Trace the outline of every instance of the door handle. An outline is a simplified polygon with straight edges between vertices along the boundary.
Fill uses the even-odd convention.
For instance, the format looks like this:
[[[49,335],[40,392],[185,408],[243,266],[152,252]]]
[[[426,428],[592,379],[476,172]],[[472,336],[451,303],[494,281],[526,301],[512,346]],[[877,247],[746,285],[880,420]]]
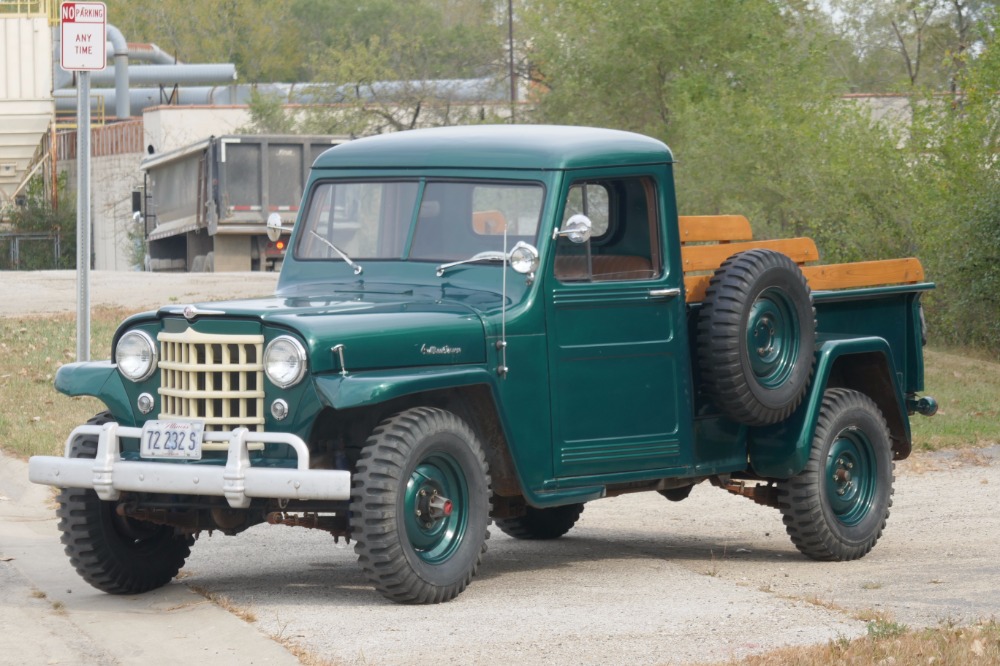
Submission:
[[[667,299],[676,297],[681,294],[681,288],[665,288],[663,289],[653,289],[649,291],[649,296],[653,298],[665,298]]]

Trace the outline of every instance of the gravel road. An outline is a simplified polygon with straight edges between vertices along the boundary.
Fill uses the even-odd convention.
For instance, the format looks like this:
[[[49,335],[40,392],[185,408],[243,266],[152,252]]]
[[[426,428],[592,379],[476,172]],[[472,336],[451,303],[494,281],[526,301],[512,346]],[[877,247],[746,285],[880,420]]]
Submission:
[[[995,501],[1000,483],[1000,446],[915,457],[898,465],[894,508],[884,538],[865,559],[848,563],[815,563],[800,556],[786,537],[778,512],[702,484],[681,504],[650,493],[590,503],[574,531],[556,542],[517,542],[494,529],[479,576],[457,601],[435,607],[405,607],[387,603],[365,584],[351,547],[337,546],[327,534],[298,528],[258,526],[236,537],[202,536],[178,581],[148,596],[119,598],[96,594],[74,576],[58,545],[54,519],[33,493],[18,500],[0,481],[0,622],[25,624],[25,635],[37,635],[39,619],[47,615],[56,634],[64,625],[79,633],[72,641],[136,642],[135,631],[148,632],[146,643],[198,644],[168,621],[190,602],[190,587],[227,598],[235,609],[250,612],[255,621],[235,628],[223,622],[199,621],[226,628],[223,663],[280,663],[284,657],[262,653],[258,640],[264,635],[290,643],[331,664],[395,665],[428,662],[454,664],[688,664],[743,655],[784,645],[817,643],[865,634],[867,620],[879,614],[912,627],[1000,616],[1000,598],[994,593],[1000,566],[995,545],[1000,523]],[[271,292],[275,275],[99,273],[94,274],[92,303],[140,307]],[[72,272],[0,273],[6,297],[0,315],[75,310],[75,276]],[[45,654],[49,663],[159,663],[138,649],[103,652],[95,648],[73,661],[56,649]],[[133,614],[118,632],[87,620],[95,612]],[[55,611],[38,601],[39,588],[61,604]],[[8,485],[23,463],[7,460]],[[42,567],[43,554],[58,560]],[[134,616],[139,603],[146,615]]]

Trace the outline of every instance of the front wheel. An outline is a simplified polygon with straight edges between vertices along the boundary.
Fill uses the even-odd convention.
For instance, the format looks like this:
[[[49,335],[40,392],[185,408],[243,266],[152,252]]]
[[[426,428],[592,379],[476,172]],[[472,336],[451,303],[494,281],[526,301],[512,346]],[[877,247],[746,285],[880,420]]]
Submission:
[[[467,587],[477,570],[487,544],[490,507],[490,479],[481,445],[469,426],[455,414],[437,408],[421,407],[409,409],[382,422],[368,439],[358,461],[351,494],[351,531],[359,561],[370,582],[388,599],[402,603],[439,603],[453,599]]]
[[[83,579],[95,588],[111,594],[138,594],[162,587],[177,575],[190,553],[193,537],[177,533],[174,528],[120,516],[115,512],[118,502],[102,501],[92,489],[66,488],[59,493],[57,513],[62,542],[73,566]],[[71,457],[94,458],[97,450],[97,436],[84,436],[75,440],[71,446]],[[112,420],[110,413],[101,413],[87,423],[100,426]]]
[[[798,550],[810,558],[825,561],[843,561],[861,558],[873,548],[885,527],[892,503],[894,469],[888,429],[883,414],[872,400],[860,392],[844,389],[830,389],[825,392],[808,462],[801,474],[777,484],[780,508],[787,531]]]

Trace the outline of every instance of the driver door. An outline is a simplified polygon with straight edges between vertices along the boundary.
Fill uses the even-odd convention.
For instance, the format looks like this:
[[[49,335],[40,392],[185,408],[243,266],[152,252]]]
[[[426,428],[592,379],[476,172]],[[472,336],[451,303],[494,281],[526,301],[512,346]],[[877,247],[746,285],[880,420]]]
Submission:
[[[687,341],[685,305],[681,289],[682,267],[667,265],[663,248],[662,222],[665,208],[657,195],[657,173],[640,173],[621,177],[578,178],[567,188],[562,223],[575,214],[585,214],[593,224],[591,239],[583,242],[567,237],[558,237],[546,289],[555,477],[580,477],[676,468],[690,464],[689,455],[682,452],[681,442],[690,441],[689,409],[691,385],[686,367]]]

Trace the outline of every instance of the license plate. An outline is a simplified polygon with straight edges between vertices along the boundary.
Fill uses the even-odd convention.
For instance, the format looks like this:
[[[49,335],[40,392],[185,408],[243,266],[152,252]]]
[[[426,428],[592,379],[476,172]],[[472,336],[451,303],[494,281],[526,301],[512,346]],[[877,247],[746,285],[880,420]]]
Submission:
[[[140,443],[140,456],[146,458],[154,458],[201,459],[204,425],[203,421],[168,421],[152,420],[145,423],[143,427]]]

